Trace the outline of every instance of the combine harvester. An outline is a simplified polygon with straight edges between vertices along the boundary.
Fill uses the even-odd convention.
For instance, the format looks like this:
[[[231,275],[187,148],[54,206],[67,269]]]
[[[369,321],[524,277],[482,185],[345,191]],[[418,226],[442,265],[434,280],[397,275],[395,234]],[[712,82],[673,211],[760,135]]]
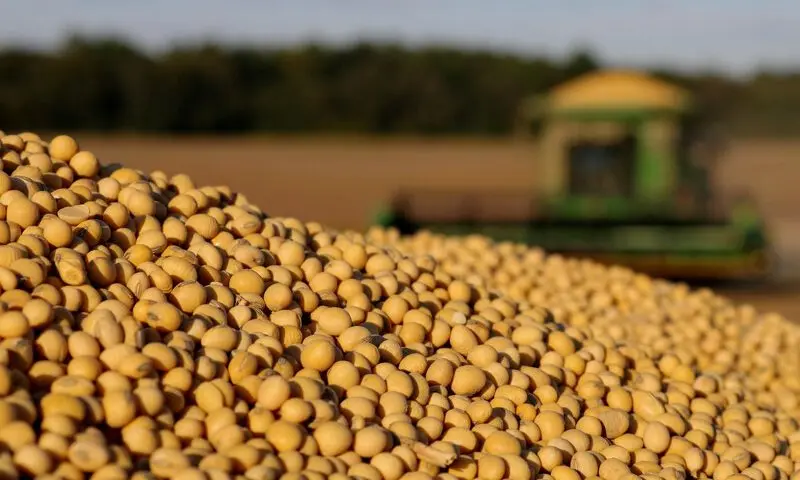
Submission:
[[[401,190],[374,220],[378,225],[397,228],[403,235],[422,230],[451,235],[481,234],[499,241],[520,242],[541,247],[545,251],[621,265],[662,278],[697,279],[763,279],[771,272],[772,262],[764,224],[749,197],[725,205],[715,192],[711,180],[716,154],[702,134],[689,94],[681,89],[639,72],[603,71],[582,76],[564,84],[522,109],[522,118],[526,125],[533,120],[540,122],[537,192],[490,192]]]

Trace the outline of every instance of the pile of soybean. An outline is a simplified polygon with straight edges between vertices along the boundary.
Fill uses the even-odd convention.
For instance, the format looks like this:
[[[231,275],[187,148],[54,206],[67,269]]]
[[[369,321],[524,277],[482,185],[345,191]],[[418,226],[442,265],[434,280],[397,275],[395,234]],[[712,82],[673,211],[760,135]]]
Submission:
[[[336,232],[317,223],[270,216],[227,187],[196,186],[189,176],[142,171],[102,162],[67,135],[45,140],[32,133],[1,134],[0,213],[0,478],[353,479],[769,479],[800,478],[796,399],[797,378],[790,380],[798,334],[786,323],[730,304],[708,293],[691,291],[618,269],[559,259],[522,246],[494,245],[481,238],[446,239],[424,235],[401,240],[388,232]]]
[[[489,289],[500,291],[518,303],[545,306],[559,322],[583,330],[586,335],[609,342],[623,342],[643,349],[653,358],[667,364],[680,363],[703,372],[716,375],[727,387],[743,391],[745,399],[767,408],[779,408],[796,419],[800,417],[800,326],[775,312],[759,313],[750,305],[738,304],[707,289],[691,290],[684,284],[654,279],[619,266],[607,267],[591,261],[564,258],[558,255],[545,255],[542,250],[511,243],[496,243],[484,237],[472,236],[459,239],[423,232],[415,236],[400,238],[395,231],[374,229],[367,236],[373,243],[382,244],[389,242],[405,253],[425,252],[433,256],[443,270]]]

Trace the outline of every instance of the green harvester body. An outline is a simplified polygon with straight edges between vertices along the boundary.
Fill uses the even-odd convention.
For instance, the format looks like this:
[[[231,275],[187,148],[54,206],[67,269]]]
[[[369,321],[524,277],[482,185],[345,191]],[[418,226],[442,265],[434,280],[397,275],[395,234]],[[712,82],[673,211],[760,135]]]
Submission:
[[[397,192],[391,203],[380,210],[373,223],[407,234],[422,230],[451,235],[481,234],[494,239],[542,247],[545,251],[621,265],[655,276],[677,278],[762,278],[770,272],[769,246],[764,224],[752,201],[745,197],[727,205],[714,192],[711,175],[716,153],[708,138],[704,138],[687,93],[674,86],[637,72],[610,71],[586,74],[525,105],[521,117],[525,123],[535,120],[541,123],[535,192],[472,192],[417,189]]]

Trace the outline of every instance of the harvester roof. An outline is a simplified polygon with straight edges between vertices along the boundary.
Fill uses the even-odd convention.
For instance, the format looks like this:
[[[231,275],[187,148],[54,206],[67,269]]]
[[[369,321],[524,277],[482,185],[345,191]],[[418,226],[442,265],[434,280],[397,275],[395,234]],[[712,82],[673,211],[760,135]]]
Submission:
[[[623,110],[654,110],[683,111],[689,106],[689,94],[684,89],[641,72],[622,70],[606,70],[583,75],[556,87],[544,98],[547,111],[551,113],[574,111],[589,111],[600,110],[604,111]]]

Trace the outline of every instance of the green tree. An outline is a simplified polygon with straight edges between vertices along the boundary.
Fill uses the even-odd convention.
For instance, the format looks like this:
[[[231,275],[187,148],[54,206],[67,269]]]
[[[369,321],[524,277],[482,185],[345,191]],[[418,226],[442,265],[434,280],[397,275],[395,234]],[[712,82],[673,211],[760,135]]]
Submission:
[[[524,56],[437,46],[410,49],[396,45],[364,42],[340,47],[313,44],[280,48],[259,46],[228,48],[210,44],[177,47],[161,54],[145,54],[121,39],[89,39],[73,36],[54,52],[0,49],[0,126],[6,130],[63,130],[197,132],[335,132],[503,135],[512,131],[520,102],[559,83],[603,67],[591,48],[578,47],[562,59]],[[793,115],[800,105],[800,72],[764,72],[749,79],[734,79],[712,72],[689,74],[659,67],[652,73],[690,88],[704,116],[725,122],[732,134],[797,134],[800,124]]]

